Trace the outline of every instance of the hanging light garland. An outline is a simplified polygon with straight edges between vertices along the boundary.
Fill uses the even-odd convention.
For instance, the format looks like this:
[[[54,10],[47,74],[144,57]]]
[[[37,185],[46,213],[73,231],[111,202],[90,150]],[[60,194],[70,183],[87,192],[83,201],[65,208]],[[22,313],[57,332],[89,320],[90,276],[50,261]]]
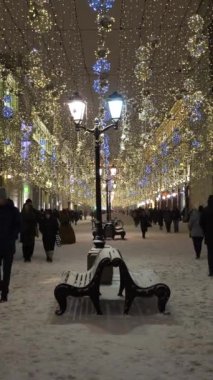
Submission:
[[[90,7],[96,12],[102,12],[110,10],[113,7],[115,0],[88,0],[89,4]]]
[[[36,1],[30,0],[29,10],[29,14],[28,18],[30,25],[32,28],[36,33],[40,33],[42,34],[48,32],[52,29],[53,23],[52,19],[48,12],[43,6],[49,2],[45,1]]]

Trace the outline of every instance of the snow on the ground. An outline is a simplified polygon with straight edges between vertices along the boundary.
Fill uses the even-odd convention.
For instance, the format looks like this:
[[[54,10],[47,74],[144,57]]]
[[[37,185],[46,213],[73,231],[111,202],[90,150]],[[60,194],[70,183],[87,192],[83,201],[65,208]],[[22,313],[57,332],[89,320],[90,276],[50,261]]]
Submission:
[[[7,304],[0,304],[0,380],[7,380],[123,380],[127,379],[150,380],[213,380],[213,358],[213,280],[207,276],[208,271],[207,266],[206,249],[205,245],[200,260],[195,260],[191,241],[188,236],[185,225],[181,225],[181,232],[177,234],[159,231],[157,227],[150,228],[146,239],[142,241],[140,231],[133,226],[127,225],[127,241],[116,240],[110,244],[120,249],[129,266],[135,270],[146,268],[154,269],[159,275],[160,279],[170,286],[172,294],[167,308],[171,314],[166,316],[154,313],[149,313],[139,317],[132,315],[126,316],[120,315],[111,319],[105,316],[95,316],[80,323],[73,323],[69,314],[59,317],[53,316],[56,305],[53,294],[54,288],[60,279],[60,274],[64,269],[79,270],[86,270],[86,254],[92,246],[90,223],[84,222],[75,227],[78,244],[57,248],[53,263],[46,263],[41,241],[37,239],[33,262],[24,264],[21,255],[21,248],[18,243],[16,258],[14,262],[9,300]]]

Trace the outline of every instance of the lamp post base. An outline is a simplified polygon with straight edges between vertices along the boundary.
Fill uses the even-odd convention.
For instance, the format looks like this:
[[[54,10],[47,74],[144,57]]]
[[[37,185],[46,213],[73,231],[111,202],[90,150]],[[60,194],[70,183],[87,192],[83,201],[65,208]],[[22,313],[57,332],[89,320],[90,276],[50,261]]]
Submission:
[[[110,264],[110,266],[104,268],[102,273],[101,282],[102,285],[110,285],[112,284],[113,272],[113,268]],[[87,257],[87,270],[89,270],[93,265],[95,260],[101,249],[101,248],[92,247],[90,251],[88,252]],[[107,248],[106,246],[105,248]]]
[[[100,248],[104,248],[105,244],[105,241],[101,239],[100,239],[97,237],[95,237],[94,242],[93,240],[95,248],[100,249]]]

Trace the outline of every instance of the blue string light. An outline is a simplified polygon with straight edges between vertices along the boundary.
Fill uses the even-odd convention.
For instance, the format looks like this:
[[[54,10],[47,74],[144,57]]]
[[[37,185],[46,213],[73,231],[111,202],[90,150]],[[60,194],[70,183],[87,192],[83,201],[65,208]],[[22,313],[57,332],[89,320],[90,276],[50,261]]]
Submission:
[[[145,169],[145,173],[148,175],[151,174],[152,170],[151,166],[150,165],[146,165]]]
[[[112,8],[115,1],[116,0],[88,0],[89,4],[89,5],[94,11],[99,12],[103,11],[107,11]]]
[[[93,70],[96,75],[98,75],[102,73],[108,73],[110,71],[111,65],[109,61],[108,63],[108,60],[104,58],[101,58],[96,61],[96,62],[93,66]]]
[[[4,144],[9,146],[11,144],[11,140],[8,138],[7,137],[4,141]]]
[[[5,106],[4,106],[2,110],[2,114],[4,118],[8,119],[13,117],[13,109],[11,107]]]
[[[24,121],[22,121],[21,126],[22,137],[21,140],[21,157],[24,161],[25,160],[28,158],[30,151],[31,143],[30,139],[32,131],[32,125],[26,125]]]
[[[4,105],[2,110],[2,114],[4,118],[8,119],[13,117],[13,110],[11,105],[12,103],[12,99],[11,95],[8,95],[8,94],[3,97],[3,101]]]
[[[199,148],[201,144],[198,140],[193,140],[191,143],[192,147],[195,148]]]
[[[202,108],[200,104],[198,104],[194,106],[191,113],[190,117],[190,121],[193,123],[199,122],[202,121],[203,115]]]
[[[52,149],[52,162],[56,162],[57,158],[56,149],[54,146]]]
[[[158,163],[158,158],[156,157],[154,157],[152,161],[153,165],[157,165]]]
[[[181,140],[181,135],[180,137],[179,130],[177,129],[175,129],[173,134],[172,141],[174,145],[176,145],[180,144]]]
[[[103,86],[100,79],[96,79],[98,80],[94,80],[93,84],[93,88],[95,92],[101,95],[105,94],[109,89],[109,85],[108,83]]]
[[[40,140],[40,161],[43,161],[41,162],[45,161],[46,149],[46,140],[42,138]]]
[[[147,186],[149,182],[147,177],[145,175],[138,183],[141,188],[142,188]]]
[[[164,157],[168,155],[169,151],[168,145],[166,143],[162,143],[161,146],[161,155]]]

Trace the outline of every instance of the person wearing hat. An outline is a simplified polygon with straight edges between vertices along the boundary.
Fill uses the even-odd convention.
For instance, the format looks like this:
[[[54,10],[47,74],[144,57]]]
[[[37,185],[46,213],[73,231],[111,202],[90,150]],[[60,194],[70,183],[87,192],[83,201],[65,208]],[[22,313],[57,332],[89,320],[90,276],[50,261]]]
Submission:
[[[14,253],[15,253],[15,243],[17,236],[20,231],[20,214],[17,208],[14,207],[7,199],[6,190],[2,187],[0,187],[0,261],[3,267],[3,278],[0,284],[0,289],[1,295],[0,302],[6,302],[9,290],[10,279]]]

